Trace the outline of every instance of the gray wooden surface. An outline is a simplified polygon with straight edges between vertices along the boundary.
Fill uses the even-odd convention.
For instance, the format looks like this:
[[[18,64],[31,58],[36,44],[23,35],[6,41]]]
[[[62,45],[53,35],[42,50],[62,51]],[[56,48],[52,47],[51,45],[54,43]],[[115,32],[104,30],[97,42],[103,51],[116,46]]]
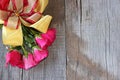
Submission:
[[[57,39],[53,45],[49,48],[50,54],[48,58],[44,61],[42,62],[36,67],[28,71],[21,70],[17,68],[14,68],[10,67],[6,68],[4,67],[5,63],[5,61],[4,57],[6,52],[7,52],[5,48],[2,44],[1,37],[0,40],[0,80],[120,80],[120,27],[120,0],[50,0],[48,7],[46,10],[45,14],[51,14],[54,18],[52,22],[51,26],[57,28]]]

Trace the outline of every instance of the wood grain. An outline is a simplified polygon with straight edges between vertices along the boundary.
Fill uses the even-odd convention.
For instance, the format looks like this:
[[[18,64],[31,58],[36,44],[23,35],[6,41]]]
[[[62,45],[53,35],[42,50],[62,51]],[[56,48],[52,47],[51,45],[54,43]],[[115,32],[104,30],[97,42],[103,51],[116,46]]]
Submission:
[[[108,36],[110,37],[107,37],[108,51],[106,56],[107,62],[107,68],[108,72],[112,74],[112,77],[116,80],[120,80],[120,69],[119,71],[120,63],[120,57],[119,59],[120,53],[120,36],[119,38],[120,34],[120,30],[119,32],[120,28],[120,11],[117,9],[120,8],[120,2],[119,0],[111,1],[113,0],[108,0],[106,4],[107,4],[108,21],[109,23],[109,30],[107,27],[106,31],[108,32]]]
[[[22,80],[22,70],[17,68],[9,67],[6,68],[5,65],[5,55],[7,52],[6,48],[5,47],[4,45],[3,47],[2,40],[0,37],[0,80]],[[0,32],[0,33],[2,33],[1,29]],[[3,35],[0,34],[0,35],[1,36]]]
[[[5,68],[4,63],[5,65],[5,59],[4,57],[7,51],[6,52],[5,46],[2,45],[2,39],[0,39],[0,70],[0,80],[120,80],[120,57],[120,30],[120,0],[68,0],[52,0],[48,1],[50,2],[44,14],[49,14],[53,16],[53,20],[51,24],[51,27],[56,27],[57,29],[57,39],[53,45],[49,48],[50,54],[49,52],[49,57],[44,61],[42,62],[36,67],[30,70],[26,71],[11,67]],[[0,35],[1,37],[1,33],[0,31]]]
[[[118,36],[119,35],[120,35],[118,30],[120,30],[118,22],[120,21],[118,15],[119,17],[119,12],[117,7],[119,7],[119,1],[117,0],[114,1],[110,0],[72,0],[68,3],[69,0],[65,0],[66,2],[66,41],[67,61],[67,80],[118,80],[120,79],[118,75],[119,75],[119,68],[118,70],[119,65],[119,61],[117,56],[119,56],[119,48],[120,40]],[[113,34],[114,32],[114,36]]]

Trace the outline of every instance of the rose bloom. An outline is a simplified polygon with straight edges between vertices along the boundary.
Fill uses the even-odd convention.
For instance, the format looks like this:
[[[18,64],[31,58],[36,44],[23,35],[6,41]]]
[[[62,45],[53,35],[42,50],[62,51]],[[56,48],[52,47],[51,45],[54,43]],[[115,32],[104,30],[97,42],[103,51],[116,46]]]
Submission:
[[[28,53],[28,56],[27,57],[23,56],[24,65],[24,69],[27,70],[31,68],[36,66],[37,65],[36,61],[35,61],[32,53]]]
[[[52,28],[50,29],[45,33],[43,33],[42,32],[41,37],[36,37],[35,40],[39,47],[43,49],[47,49],[49,45],[50,47],[55,40],[56,38],[56,29]]]
[[[42,61],[43,60],[48,57],[48,50],[42,50],[35,48],[34,49],[33,53],[34,59],[37,63],[38,63]]]
[[[19,51],[15,50],[13,50],[9,52],[6,54],[6,65],[11,64],[12,66],[16,66],[20,68],[24,68],[23,59],[22,60],[22,55]]]

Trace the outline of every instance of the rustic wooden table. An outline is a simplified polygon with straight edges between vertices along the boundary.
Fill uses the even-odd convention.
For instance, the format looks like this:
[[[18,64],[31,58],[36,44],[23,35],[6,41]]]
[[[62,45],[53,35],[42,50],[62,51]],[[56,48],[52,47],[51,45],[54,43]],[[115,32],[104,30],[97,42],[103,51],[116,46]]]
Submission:
[[[49,48],[50,52],[49,56],[46,60],[42,62],[36,67],[30,70],[26,71],[15,68],[10,67],[6,68],[4,67],[5,61],[4,57],[6,52],[7,52],[5,48],[2,44],[2,40],[0,38],[0,80],[120,80],[120,27],[120,0],[50,0],[50,2],[47,9],[46,10],[45,14],[51,14],[54,18],[51,25],[52,26],[57,28],[57,39],[56,41],[51,48]]]

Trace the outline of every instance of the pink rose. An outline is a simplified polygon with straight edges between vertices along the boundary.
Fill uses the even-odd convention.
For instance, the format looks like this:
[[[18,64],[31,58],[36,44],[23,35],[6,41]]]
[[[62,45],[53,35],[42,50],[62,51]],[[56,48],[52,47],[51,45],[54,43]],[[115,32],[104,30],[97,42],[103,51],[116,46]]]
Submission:
[[[34,54],[33,55],[36,62],[39,63],[40,62],[47,57],[48,57],[48,50],[40,50],[36,48],[35,47],[33,52]]]
[[[43,49],[47,49],[49,45],[50,47],[55,40],[56,38],[56,29],[52,28],[53,29],[49,29],[46,33],[41,34],[41,37],[36,37],[35,40],[39,47]]]
[[[39,47],[43,49],[47,49],[49,45],[49,41],[46,39],[38,37],[36,37],[35,40]]]
[[[23,56],[24,65],[24,69],[28,70],[29,69],[37,65],[37,64],[34,59],[33,54],[29,53],[28,56],[28,57]]]
[[[50,45],[55,41],[56,37],[56,29],[54,28],[52,28],[48,30],[47,33],[45,33],[41,34],[41,37],[48,40],[50,44],[48,45]]]
[[[13,50],[11,51],[6,54],[6,65],[11,64],[12,66],[16,66],[20,68],[24,68],[24,66],[22,58],[22,54],[19,54],[21,53],[16,50]]]

